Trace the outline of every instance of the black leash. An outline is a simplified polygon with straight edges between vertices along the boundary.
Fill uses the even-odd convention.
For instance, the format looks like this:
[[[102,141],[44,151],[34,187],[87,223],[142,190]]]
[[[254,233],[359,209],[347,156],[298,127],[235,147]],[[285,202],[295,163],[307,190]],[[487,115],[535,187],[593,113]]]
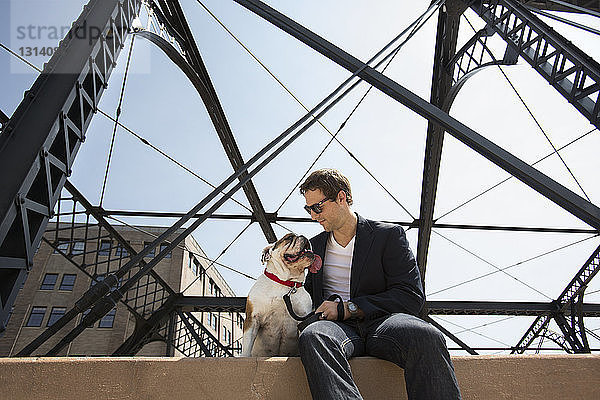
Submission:
[[[321,319],[322,312],[315,313],[314,311],[302,317],[297,315],[294,311],[291,303],[290,294],[295,294],[297,290],[294,286],[288,293],[283,296],[284,301],[287,309],[291,317],[297,321],[299,321],[298,328],[300,332],[305,328],[312,323]],[[333,294],[326,300],[331,301],[339,300],[338,301],[337,309],[338,313],[337,321],[344,321],[345,311],[343,301],[340,295],[336,294]]]

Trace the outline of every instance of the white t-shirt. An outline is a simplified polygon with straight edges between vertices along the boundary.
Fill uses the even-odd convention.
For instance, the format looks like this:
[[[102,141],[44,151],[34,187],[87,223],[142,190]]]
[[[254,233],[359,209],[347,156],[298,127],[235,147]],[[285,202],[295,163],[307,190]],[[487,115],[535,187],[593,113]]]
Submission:
[[[330,234],[327,243],[323,268],[323,286],[324,300],[333,294],[337,294],[341,296],[344,301],[348,301],[350,297],[350,277],[355,237],[344,247],[337,243],[332,232]]]

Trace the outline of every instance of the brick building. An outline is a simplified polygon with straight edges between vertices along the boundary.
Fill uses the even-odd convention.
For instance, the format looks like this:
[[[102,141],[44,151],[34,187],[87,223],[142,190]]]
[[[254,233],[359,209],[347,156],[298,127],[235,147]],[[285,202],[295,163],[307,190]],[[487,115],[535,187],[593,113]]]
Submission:
[[[129,252],[109,236],[97,235],[92,241],[84,224],[76,224],[75,229],[56,229],[56,225],[50,224],[35,258],[33,267],[15,302],[6,330],[0,340],[0,356],[13,356],[73,307],[75,303],[90,287],[93,281],[99,281],[129,260]],[[235,296],[234,292],[210,262],[192,236],[188,237],[152,269],[176,293],[184,292],[186,296]],[[115,308],[92,326],[87,328],[63,350],[58,355],[81,356],[111,355],[132,333],[137,321],[125,304],[120,302]],[[220,313],[205,312],[192,314],[221,344],[232,349],[233,354],[239,354],[242,334],[243,314],[226,312]],[[127,304],[138,310],[139,314],[148,317],[161,303],[156,301],[158,292],[150,279],[143,277],[135,290],[128,291],[125,297]],[[114,226],[118,232],[138,253],[167,228]],[[173,346],[167,341],[152,341],[144,346],[137,354],[147,356],[181,355],[181,347]],[[43,355],[81,321],[82,315],[78,315],[31,355]],[[169,243],[165,242],[154,248],[144,261],[149,261]]]

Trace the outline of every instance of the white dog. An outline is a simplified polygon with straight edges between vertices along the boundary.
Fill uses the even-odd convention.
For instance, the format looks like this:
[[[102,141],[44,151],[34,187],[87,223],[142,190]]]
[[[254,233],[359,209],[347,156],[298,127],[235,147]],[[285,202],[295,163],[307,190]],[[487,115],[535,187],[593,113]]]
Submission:
[[[321,268],[322,262],[320,257],[312,252],[309,240],[305,237],[290,233],[263,250],[262,261],[266,266],[264,274],[259,277],[248,294],[246,306],[246,317],[243,328],[242,357],[271,356],[292,356],[298,354],[297,329],[298,322],[291,317],[284,303],[283,296],[292,290],[290,297],[293,310],[297,315],[304,316],[312,311],[312,302],[308,293],[302,286],[304,279],[304,271],[308,268],[310,272],[315,273]]]

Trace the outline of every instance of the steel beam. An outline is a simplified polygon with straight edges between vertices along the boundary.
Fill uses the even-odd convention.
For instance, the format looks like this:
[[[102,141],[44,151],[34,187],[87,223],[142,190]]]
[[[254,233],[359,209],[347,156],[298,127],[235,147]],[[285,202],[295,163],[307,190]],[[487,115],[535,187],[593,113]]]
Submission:
[[[553,303],[533,302],[497,302],[475,301],[426,301],[431,315],[501,315],[524,316],[538,316],[552,312],[555,308]],[[600,317],[600,304],[591,303],[583,304],[582,312],[585,317]]]
[[[0,131],[1,133],[4,128],[4,127],[9,120],[9,118],[1,109],[0,111]]]
[[[591,203],[479,134],[466,126],[396,82],[380,73],[331,43],[260,1],[256,0],[233,0],[296,38],[356,75],[425,118],[442,126],[447,132],[466,145],[556,204],[596,229],[600,229],[600,208]]]
[[[600,231],[593,229],[569,228],[558,228],[538,227],[487,225],[465,224],[451,224],[433,223],[432,228],[449,229],[474,230],[495,231],[522,232],[555,233],[600,234]],[[102,215],[107,216],[151,217],[160,218],[182,218],[185,214],[177,212],[163,212],[141,211],[119,210],[102,210]],[[310,218],[306,217],[283,216],[273,213],[266,213],[267,220],[272,223],[279,222],[292,222],[317,223]],[[207,217],[210,219],[231,220],[252,220],[255,216],[247,214],[213,214]],[[383,220],[383,222],[399,225],[410,228],[416,227],[416,222]],[[199,218],[206,214],[195,214],[192,218]]]
[[[427,301],[426,303],[431,315],[503,315],[526,316],[537,316],[542,315],[554,310],[553,303],[531,302],[498,302],[476,301]],[[175,307],[185,312],[245,312],[246,297],[218,297],[196,296],[183,296],[178,298],[174,304]],[[600,317],[600,304],[590,303],[592,304],[583,304],[583,314],[587,317]]]
[[[0,188],[0,283],[0,331],[4,330],[4,324],[18,291],[26,277],[28,269],[32,267],[34,254],[38,247],[66,179],[70,174],[75,157],[81,144],[124,42],[130,25],[140,5],[141,0],[91,0],[84,8],[82,13],[30,89],[6,125],[0,139]],[[82,30],[86,31],[85,35],[77,34]]]
[[[583,13],[598,16],[600,16],[600,0],[520,0],[519,2],[538,9],[543,10],[557,11],[577,13]]]
[[[435,203],[444,136],[444,129],[433,121],[429,121],[428,125],[425,151],[421,195],[417,249],[417,264],[419,268],[423,287],[425,287],[426,265],[433,220]],[[447,2],[439,11],[433,69],[430,103],[442,109],[452,84],[453,65],[450,65],[450,71],[446,70],[445,66],[455,53],[460,20],[462,14],[466,8],[461,2]]]
[[[478,355],[478,353],[455,335],[429,316],[425,316],[424,319],[438,329],[445,335],[461,347],[461,349],[466,350],[469,354],[474,355]]]

